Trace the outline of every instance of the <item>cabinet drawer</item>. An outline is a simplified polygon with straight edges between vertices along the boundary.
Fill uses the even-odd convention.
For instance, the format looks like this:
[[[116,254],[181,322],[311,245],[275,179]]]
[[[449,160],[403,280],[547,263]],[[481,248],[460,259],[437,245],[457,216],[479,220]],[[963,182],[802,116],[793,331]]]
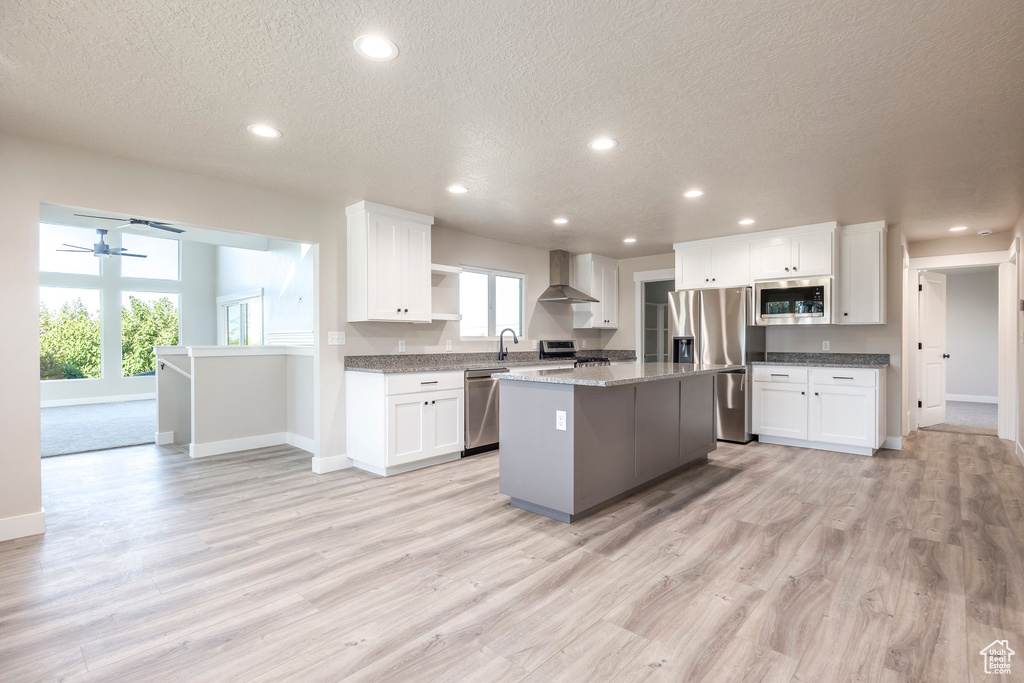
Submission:
[[[464,377],[463,371],[445,371],[441,372],[407,373],[388,375],[386,391],[387,395],[394,395],[438,390],[463,389]]]
[[[806,384],[808,380],[808,369],[804,367],[778,366],[753,366],[753,381],[758,382],[792,383],[799,384]]]
[[[811,380],[814,385],[824,386],[828,385],[847,386],[876,387],[878,371],[869,369],[833,368],[816,368],[812,370]]]

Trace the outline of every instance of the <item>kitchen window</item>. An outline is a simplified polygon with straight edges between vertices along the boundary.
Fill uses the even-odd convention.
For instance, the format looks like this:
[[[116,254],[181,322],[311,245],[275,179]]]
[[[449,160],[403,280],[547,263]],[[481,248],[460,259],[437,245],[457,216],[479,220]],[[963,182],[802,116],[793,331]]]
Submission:
[[[460,335],[462,339],[494,339],[504,328],[510,328],[519,336],[524,336],[523,305],[525,286],[525,275],[463,266],[459,284],[461,324]]]

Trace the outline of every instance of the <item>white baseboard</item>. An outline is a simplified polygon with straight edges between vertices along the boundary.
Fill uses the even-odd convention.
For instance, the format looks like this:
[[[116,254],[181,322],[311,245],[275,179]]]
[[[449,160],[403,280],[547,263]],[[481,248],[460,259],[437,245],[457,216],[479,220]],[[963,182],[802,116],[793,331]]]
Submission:
[[[39,512],[0,519],[0,542],[28,536],[36,535],[45,533],[45,510],[41,508]]]
[[[286,432],[268,434],[197,444],[189,444],[189,455],[193,458],[198,458],[258,448],[280,445],[288,445],[313,453],[313,439]],[[169,434],[173,437],[173,432],[158,433],[157,444],[161,443],[159,439],[161,434]]]
[[[312,459],[312,472],[319,474],[324,474],[345,469],[351,468],[353,464],[351,459],[344,455],[335,455],[337,456],[318,457],[314,456]]]
[[[462,456],[460,450],[452,453],[436,456],[429,458],[391,467],[382,467],[369,463],[353,459],[351,461],[353,467],[385,477],[410,471],[434,465],[449,462],[460,459]]]
[[[947,401],[970,402],[979,403],[998,404],[998,396],[962,395],[964,394],[946,394],[945,399]]]
[[[146,393],[142,394],[133,394],[78,398],[62,399],[40,400],[40,408],[80,405],[86,405],[106,403],[135,401],[142,400],[151,400],[156,398],[156,393]]]
[[[883,442],[882,448],[892,450],[902,450],[902,437],[898,437],[886,436]]]
[[[169,431],[165,432],[155,432],[155,441],[156,445],[165,445],[170,444],[174,442],[174,431]]]
[[[314,443],[312,438],[298,435],[290,432],[286,434],[286,440],[287,444],[313,454],[314,451]]]
[[[758,436],[758,440],[763,443],[791,446],[866,456],[873,456],[876,450],[868,447],[860,447],[811,441],[782,437]]]
[[[189,446],[189,455],[193,458],[198,458],[258,448],[287,444],[287,432],[268,434],[197,444],[192,442]]]

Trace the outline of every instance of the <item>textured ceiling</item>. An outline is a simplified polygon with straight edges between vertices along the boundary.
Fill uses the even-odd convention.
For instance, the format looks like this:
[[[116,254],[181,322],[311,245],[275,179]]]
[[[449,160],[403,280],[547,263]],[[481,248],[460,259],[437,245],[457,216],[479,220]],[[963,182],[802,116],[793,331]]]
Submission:
[[[518,242],[622,256],[665,252],[673,241],[741,232],[736,219],[753,215],[758,230],[832,220],[848,223],[881,219],[902,225],[910,239],[947,236],[950,225],[1006,230],[1024,208],[1024,3],[1019,0],[736,0],[731,2],[518,0],[411,1],[157,0],[4,0],[0,6],[0,130],[345,204],[367,199],[437,216],[438,224]],[[351,49],[355,36],[383,32],[401,47],[398,59],[383,63],[364,60]],[[258,140],[244,129],[251,122],[269,122],[285,132],[279,141]],[[593,153],[585,142],[603,133],[620,140],[618,149]],[[708,191],[700,200],[684,200],[681,193],[694,185]],[[452,196],[443,189],[456,181],[471,188],[468,195]],[[560,214],[571,220],[563,229],[550,224]],[[627,234],[640,238],[632,247],[620,242]]]

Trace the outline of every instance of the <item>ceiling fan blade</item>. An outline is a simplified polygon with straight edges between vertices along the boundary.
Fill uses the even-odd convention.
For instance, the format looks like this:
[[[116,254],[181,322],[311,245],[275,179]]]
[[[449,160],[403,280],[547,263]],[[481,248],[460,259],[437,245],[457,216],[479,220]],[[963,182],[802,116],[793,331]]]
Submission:
[[[75,249],[82,249],[90,251],[92,251],[92,249],[80,246],[81,245],[75,245],[65,243],[61,246],[68,247]]]
[[[55,251],[59,252],[82,253],[91,253],[94,251],[91,249],[86,249],[82,248],[80,249],[56,249]]]
[[[124,221],[128,219],[126,219],[104,216],[100,216],[81,214],[74,214],[75,216],[82,217],[99,219],[110,220]]]
[[[141,258],[147,258],[147,255],[144,255],[128,253],[123,252],[121,253],[115,254],[113,255],[120,256],[132,257]]]
[[[150,222],[149,224],[151,228],[162,230],[178,234],[185,232],[184,230],[170,226],[171,225],[155,222]]]

